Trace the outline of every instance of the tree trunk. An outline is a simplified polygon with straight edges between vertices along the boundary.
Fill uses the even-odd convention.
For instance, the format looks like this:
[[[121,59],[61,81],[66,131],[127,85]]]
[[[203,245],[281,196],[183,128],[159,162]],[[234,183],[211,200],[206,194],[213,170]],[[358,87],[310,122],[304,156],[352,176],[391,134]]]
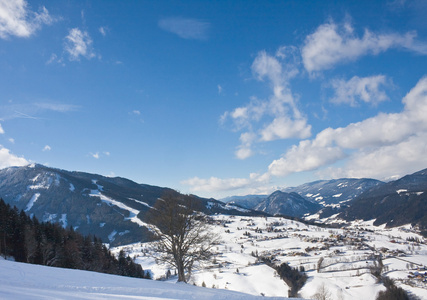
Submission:
[[[178,282],[186,282],[185,274],[184,265],[182,261],[181,261],[177,264],[178,274]]]

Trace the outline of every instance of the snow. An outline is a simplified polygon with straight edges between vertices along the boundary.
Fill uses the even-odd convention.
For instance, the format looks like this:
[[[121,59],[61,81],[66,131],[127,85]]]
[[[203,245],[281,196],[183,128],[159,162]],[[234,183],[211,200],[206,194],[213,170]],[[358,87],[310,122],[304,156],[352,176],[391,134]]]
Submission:
[[[76,191],[75,190],[75,188],[73,184],[71,182],[70,185],[69,190],[72,192]]]
[[[229,210],[233,209],[238,211],[246,213],[246,212],[250,212],[250,210],[239,207],[231,204],[227,204],[226,206],[220,206],[223,208]]]
[[[65,228],[66,228],[68,224],[67,219],[67,214],[62,214],[61,219],[60,218],[59,222],[62,223],[62,227]]]
[[[122,203],[104,195],[101,192],[103,188],[102,186],[96,184],[96,180],[93,180],[93,183],[97,185],[99,189],[95,190],[91,190],[91,192],[88,196],[94,197],[98,197],[104,202],[111,206],[112,205],[116,206],[120,208],[129,212],[129,217],[125,218],[125,220],[129,220],[141,226],[149,227],[150,226],[146,223],[140,220],[137,216],[138,215],[140,211],[136,209],[130,207]]]
[[[78,299],[116,299],[163,300],[189,300],[193,299],[214,300],[243,300],[268,299],[273,300],[286,299],[281,297],[268,298],[250,295],[227,290],[213,289],[198,287],[186,284],[178,284],[104,274],[93,272],[74,270],[19,263],[0,259],[0,298],[5,300],[48,299],[61,299],[65,300]]]
[[[92,183],[97,186],[98,191],[103,191],[103,186],[97,184],[97,180],[95,179],[94,179],[93,178]]]
[[[398,194],[407,192],[407,189],[401,189],[396,191]]]
[[[34,182],[37,181],[37,180],[40,175],[41,174],[37,174],[33,179],[29,179]]]
[[[117,231],[115,230],[111,232],[108,237],[109,241],[112,242],[115,240],[115,236],[117,233]]]
[[[410,287],[404,283],[409,273],[407,265],[412,263],[415,267],[427,265],[427,246],[425,240],[408,225],[390,229],[373,225],[375,220],[352,222],[348,228],[333,229],[319,227],[277,217],[247,217],[216,215],[213,218],[212,232],[220,236],[221,243],[215,246],[216,255],[214,261],[194,269],[189,283],[201,286],[203,282],[208,288],[225,289],[248,293],[254,295],[278,296],[287,297],[289,288],[277,275],[273,269],[257,261],[256,255],[275,256],[277,264],[286,263],[293,267],[304,267],[309,278],[300,292],[300,297],[311,298],[322,285],[332,294],[330,299],[357,300],[374,299],[378,292],[385,289],[383,284],[377,284],[377,279],[370,274],[369,266],[373,265],[372,255],[379,254],[374,249],[387,248],[391,251],[403,251],[406,257],[399,257],[389,252],[383,254],[383,263],[388,269],[385,275],[397,280],[395,284],[426,300],[427,287]],[[163,278],[170,266],[155,263],[156,253],[150,253],[150,243],[139,243],[110,249],[116,256],[122,249],[129,255],[156,279]],[[340,237],[363,239],[362,249],[350,241],[340,242]],[[316,267],[320,257],[324,258],[322,270],[318,274]],[[418,245],[406,240],[414,237],[424,242]],[[320,249],[326,244],[331,245],[326,248]],[[267,227],[275,229],[267,231]],[[170,281],[177,281],[173,277]],[[249,232],[250,236],[244,235]]]
[[[32,197],[28,203],[26,207],[25,212],[28,212],[33,206],[35,202],[36,202],[40,195],[40,193],[35,193]]]
[[[57,217],[57,214],[53,214],[46,212],[45,212],[43,216],[43,222],[49,222],[54,223]]]
[[[154,208],[147,203],[133,198],[128,198],[128,199],[136,202],[146,206],[149,208]]]
[[[335,198],[343,196],[342,195],[342,193],[334,195],[331,197],[335,197]]]
[[[29,190],[42,189],[49,189],[52,184],[53,180],[53,173],[42,173],[44,174],[39,174],[34,177],[34,178],[29,180],[34,184],[27,186],[28,191]],[[55,174],[55,183],[58,187],[60,178],[58,174]]]

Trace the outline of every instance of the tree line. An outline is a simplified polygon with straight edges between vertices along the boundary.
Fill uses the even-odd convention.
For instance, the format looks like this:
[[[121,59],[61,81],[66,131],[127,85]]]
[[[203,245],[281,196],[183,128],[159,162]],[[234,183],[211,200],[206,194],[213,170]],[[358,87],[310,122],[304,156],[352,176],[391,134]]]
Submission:
[[[288,263],[283,263],[279,265],[275,265],[270,258],[264,257],[259,258],[267,265],[275,269],[280,278],[285,281],[285,283],[289,286],[288,297],[298,297],[298,291],[303,287],[306,282],[308,277],[305,273],[305,269],[301,265],[299,270],[288,265]]]
[[[15,261],[57,267],[93,271],[139,278],[148,278],[141,266],[133,262],[131,258],[126,256],[122,250],[117,259],[102,242],[101,239],[94,236],[85,236],[73,230],[73,228],[65,229],[56,223],[40,222],[37,218],[28,216],[23,210],[19,211],[16,207],[12,207],[0,198],[0,255],[6,257],[13,257]]]

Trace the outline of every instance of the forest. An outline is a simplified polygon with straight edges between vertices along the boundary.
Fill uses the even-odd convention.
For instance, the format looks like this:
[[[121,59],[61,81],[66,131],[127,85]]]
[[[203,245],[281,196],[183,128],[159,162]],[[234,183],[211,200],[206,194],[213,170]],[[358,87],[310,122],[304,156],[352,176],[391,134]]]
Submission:
[[[85,270],[118,275],[140,278],[150,278],[150,274],[145,272],[139,264],[134,263],[130,256],[125,256],[124,252],[120,252],[118,258],[111,254],[107,247],[101,242],[103,241],[95,236],[84,236],[74,230],[71,226],[67,229],[62,227],[58,224],[46,222],[40,222],[37,218],[28,216],[25,212],[9,205],[5,203],[3,199],[0,199],[0,254],[7,259],[13,258],[15,261],[20,262],[65,268]]]

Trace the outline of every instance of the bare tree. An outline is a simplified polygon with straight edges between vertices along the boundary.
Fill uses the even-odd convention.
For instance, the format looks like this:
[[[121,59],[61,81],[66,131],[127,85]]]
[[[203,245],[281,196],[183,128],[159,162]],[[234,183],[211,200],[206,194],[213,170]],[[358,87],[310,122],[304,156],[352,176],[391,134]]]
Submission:
[[[210,232],[206,222],[206,216],[196,211],[197,202],[194,196],[184,195],[172,190],[168,190],[162,197],[157,200],[154,206],[147,214],[147,221],[152,225],[150,229],[154,233],[155,237],[153,244],[153,250],[161,256],[155,257],[158,261],[166,263],[177,269],[179,282],[188,282],[185,273],[190,274],[195,262],[200,262],[205,261],[212,257],[213,253],[211,250],[213,245],[219,240]]]
[[[312,297],[313,299],[318,300],[328,300],[332,299],[332,297],[330,291],[326,288],[324,284],[322,282],[322,286],[321,284],[316,291],[316,292]]]

